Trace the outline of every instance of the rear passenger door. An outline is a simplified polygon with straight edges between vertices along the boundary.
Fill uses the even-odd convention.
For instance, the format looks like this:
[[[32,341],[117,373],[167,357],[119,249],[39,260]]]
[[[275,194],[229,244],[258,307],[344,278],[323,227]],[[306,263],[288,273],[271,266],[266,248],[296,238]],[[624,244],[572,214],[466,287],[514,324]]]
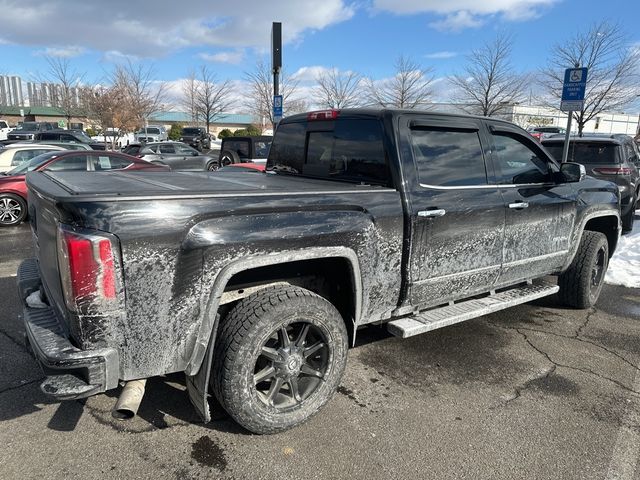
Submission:
[[[504,202],[494,179],[493,171],[487,170],[483,141],[486,137],[485,127],[480,120],[451,117],[428,117],[409,116],[400,118],[401,125],[400,132],[407,136],[401,141],[404,174],[410,207],[411,243],[409,270],[412,303],[416,306],[427,307],[490,290],[498,277],[501,268],[505,220]]]
[[[559,182],[559,175],[553,175],[560,169],[526,133],[522,133],[517,127],[492,121],[491,128],[492,159],[506,208],[506,221],[503,265],[498,284],[508,284],[555,272],[562,267],[568,254],[570,238],[576,219],[576,192],[571,184]]]

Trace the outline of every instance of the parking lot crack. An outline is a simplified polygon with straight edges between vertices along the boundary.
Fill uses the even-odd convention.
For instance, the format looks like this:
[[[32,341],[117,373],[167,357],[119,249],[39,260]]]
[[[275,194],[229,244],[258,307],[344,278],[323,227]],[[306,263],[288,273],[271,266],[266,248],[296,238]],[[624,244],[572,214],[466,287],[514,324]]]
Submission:
[[[531,387],[537,381],[549,378],[556,370],[557,366],[553,363],[549,368],[537,375],[528,379],[525,383],[520,386],[514,387],[514,395],[503,402],[504,406],[505,406],[521,397],[522,393]]]
[[[14,386],[5,388],[5,389],[0,390],[0,395],[4,393],[19,389],[32,384],[42,381],[42,380],[43,379],[40,378],[33,380]]]
[[[0,329],[0,334],[4,335],[5,337],[17,346],[22,350],[29,354],[31,354],[30,353],[27,347],[22,343],[13,338],[13,337],[6,332],[4,330]]]
[[[556,367],[559,367],[581,372],[595,376],[603,380],[613,383],[624,390],[635,395],[640,395],[640,392],[639,392],[617,380],[611,378],[600,374],[590,369],[573,366],[560,363],[552,359],[548,353],[536,346],[526,334],[519,328],[513,329],[522,336],[529,346],[545,358]],[[633,367],[637,370],[637,367]]]
[[[595,311],[589,313],[587,320],[579,327],[574,335],[569,335],[528,327],[509,327],[496,324],[492,322],[488,322],[492,325],[498,328],[509,330],[515,330],[519,332],[524,331],[535,332],[544,335],[548,335],[569,340],[573,340],[588,344],[600,349],[614,356],[636,371],[640,371],[640,368],[624,356],[617,352],[608,348],[600,343],[580,337],[581,332],[588,324],[591,317]]]

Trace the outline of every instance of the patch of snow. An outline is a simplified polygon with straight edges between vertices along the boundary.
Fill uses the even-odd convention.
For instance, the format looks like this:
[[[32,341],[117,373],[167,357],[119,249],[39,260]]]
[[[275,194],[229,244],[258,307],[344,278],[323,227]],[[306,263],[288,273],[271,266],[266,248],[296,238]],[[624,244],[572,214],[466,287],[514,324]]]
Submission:
[[[628,234],[621,236],[615,253],[610,260],[607,273],[605,279],[606,284],[619,285],[631,288],[640,288],[640,222],[636,219],[633,231]]]

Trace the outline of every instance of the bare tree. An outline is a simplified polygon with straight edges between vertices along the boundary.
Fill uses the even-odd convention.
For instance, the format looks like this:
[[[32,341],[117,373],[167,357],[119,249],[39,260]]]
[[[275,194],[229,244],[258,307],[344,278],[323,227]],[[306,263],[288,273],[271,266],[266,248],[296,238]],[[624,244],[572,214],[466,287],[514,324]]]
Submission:
[[[342,72],[335,68],[329,70],[318,75],[315,80],[318,84],[313,93],[316,103],[322,107],[339,109],[344,108],[356,107],[360,105],[360,90],[361,76],[357,73],[352,71]]]
[[[423,68],[408,57],[401,55],[396,61],[394,65],[396,72],[392,78],[379,81],[375,81],[369,78],[365,80],[365,84],[370,103],[384,107],[389,107],[413,109],[426,105],[430,100],[432,93],[430,87],[433,81],[431,70]]]
[[[133,63],[130,59],[124,64],[116,66],[114,72],[111,77],[112,84],[117,85],[123,89],[125,95],[130,103],[131,108],[135,115],[139,125],[145,125],[150,116],[163,110],[165,101],[167,88],[165,83],[156,81],[153,66],[148,66],[141,63]]]
[[[603,21],[591,26],[588,30],[576,33],[574,37],[553,47],[548,66],[541,71],[541,82],[549,98],[544,103],[553,108],[557,108],[560,103],[565,69],[577,66],[588,68],[588,73],[583,110],[572,112],[578,126],[578,135],[582,134],[585,124],[603,111],[614,111],[628,105],[638,94],[638,69],[640,61],[640,55],[637,49],[630,48],[627,38],[619,24]]]
[[[133,132],[139,124],[139,117],[132,107],[126,86],[116,82],[110,85],[100,85],[85,89],[84,92],[83,104],[85,105],[87,117],[93,121],[95,125],[99,127],[105,139],[105,146],[107,143],[107,137],[110,137],[110,149],[115,149],[118,139],[127,133]]]
[[[262,61],[258,61],[255,69],[251,72],[245,72],[245,79],[249,84],[248,93],[245,100],[245,107],[259,119],[260,126],[263,130],[272,126],[274,122],[273,111],[273,76],[270,67]],[[297,92],[298,82],[294,79],[284,74],[280,83],[280,92],[283,96],[283,114],[285,115],[304,110],[299,110],[302,100],[295,98]]]
[[[199,115],[196,108],[196,95],[198,82],[197,81],[195,72],[192,69],[183,83],[182,88],[182,104],[184,109],[190,116],[192,123],[199,124]]]
[[[48,69],[44,77],[39,78],[40,84],[46,84],[49,91],[49,101],[52,107],[58,108],[62,113],[66,120],[68,125],[73,117],[81,116],[84,114],[81,103],[82,93],[81,88],[84,76],[84,74],[73,69],[68,58],[47,56],[45,59],[48,65]]]
[[[204,119],[208,133],[210,124],[223,113],[229,110],[234,102],[231,96],[232,90],[232,83],[228,80],[218,83],[215,75],[207,66],[203,65],[200,68],[198,77],[194,80],[192,100],[196,117],[200,117]]]
[[[513,39],[510,35],[499,34],[490,42],[477,49],[473,50],[467,57],[467,65],[463,68],[463,73],[452,76],[450,81],[458,89],[454,96],[456,101],[462,103],[462,109],[469,113],[490,117],[505,113],[511,105],[522,100],[528,83],[528,76],[519,74],[514,71],[510,61]]]

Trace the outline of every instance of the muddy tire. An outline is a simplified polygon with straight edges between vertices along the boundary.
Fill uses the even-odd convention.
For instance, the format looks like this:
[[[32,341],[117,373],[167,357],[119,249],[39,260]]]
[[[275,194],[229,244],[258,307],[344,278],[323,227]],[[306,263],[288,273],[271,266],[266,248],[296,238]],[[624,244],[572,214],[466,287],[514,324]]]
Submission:
[[[578,250],[568,270],[560,275],[558,283],[560,287],[559,296],[562,303],[568,306],[581,309],[591,308],[596,303],[602,289],[609,259],[608,250],[608,243],[605,235],[599,232],[584,231]]]
[[[339,384],[346,365],[348,338],[344,322],[336,308],[325,299],[305,289],[289,286],[275,286],[260,291],[238,302],[221,323],[211,377],[211,388],[219,402],[238,423],[249,431],[260,434],[271,434],[289,429],[309,419],[333,396]]]

